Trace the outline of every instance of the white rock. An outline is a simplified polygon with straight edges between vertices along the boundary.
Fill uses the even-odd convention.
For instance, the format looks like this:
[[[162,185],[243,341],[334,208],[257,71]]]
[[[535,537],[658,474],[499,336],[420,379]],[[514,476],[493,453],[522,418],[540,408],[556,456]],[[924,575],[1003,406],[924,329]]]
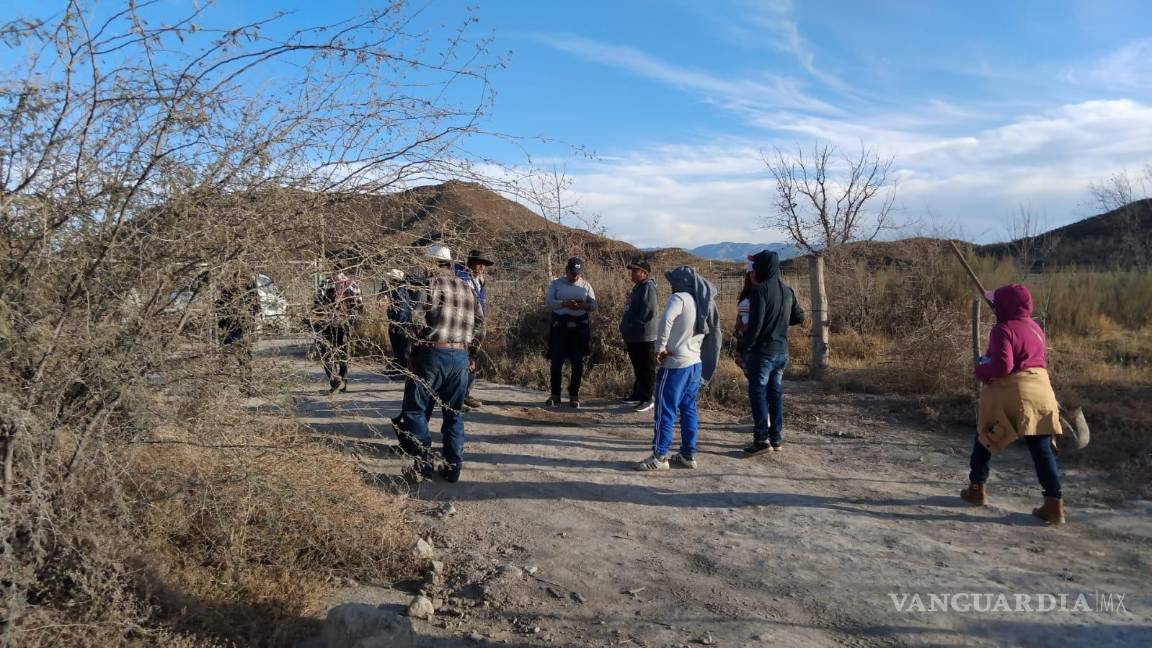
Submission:
[[[408,610],[408,615],[413,618],[422,619],[431,619],[435,613],[435,608],[432,600],[425,596],[416,596],[410,604]]]
[[[420,537],[417,542],[414,549],[414,554],[419,558],[427,560],[432,560],[435,554],[435,549],[430,540],[426,540]]]
[[[321,632],[321,645],[325,648],[382,648],[386,646],[397,648],[415,648],[415,637],[410,621],[394,613],[366,604],[349,603],[332,608],[325,619]]]

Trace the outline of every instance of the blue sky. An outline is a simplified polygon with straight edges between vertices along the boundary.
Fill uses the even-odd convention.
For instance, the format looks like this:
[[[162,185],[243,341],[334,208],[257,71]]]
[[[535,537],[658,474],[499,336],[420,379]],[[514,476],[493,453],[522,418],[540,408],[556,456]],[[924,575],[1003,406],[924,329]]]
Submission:
[[[905,219],[921,221],[920,229],[945,228],[981,241],[1005,238],[1007,220],[1026,206],[1054,227],[1095,213],[1087,184],[1152,162],[1152,2],[798,2],[737,0],[729,2],[498,2],[481,5],[480,17],[496,31],[497,43],[514,51],[509,67],[496,81],[499,93],[492,125],[504,131],[546,134],[590,147],[600,160],[566,162],[585,211],[598,213],[610,232],[640,245],[688,245],[719,240],[777,240],[781,233],[757,229],[771,206],[772,183],[761,160],[761,151],[829,141],[850,149],[863,142],[894,158],[899,179],[898,204]]]
[[[1053,227],[1096,213],[1087,185],[1121,171],[1138,171],[1152,162],[1152,3],[1144,1],[792,2],[785,0],[667,1],[433,0],[413,3],[427,24],[455,24],[471,6],[479,20],[472,33],[493,35],[493,51],[507,52],[507,66],[491,75],[498,95],[487,128],[516,136],[542,136],[595,152],[595,159],[577,155],[568,146],[525,140],[525,147],[539,163],[561,165],[572,180],[581,211],[598,217],[610,234],[641,246],[694,245],[725,240],[765,242],[783,240],[783,234],[760,227],[771,208],[773,186],[761,152],[827,141],[850,149],[864,143],[895,159],[900,217],[922,223],[908,235],[936,228],[982,242],[1007,238],[1007,221],[1024,206]],[[328,20],[374,4],[360,1],[222,0],[217,11],[245,18],[285,9],[301,22]],[[491,140],[476,139],[468,147],[514,166],[525,163],[520,152]],[[17,0],[1,14],[43,4]],[[164,0],[169,7],[185,6],[182,0]]]

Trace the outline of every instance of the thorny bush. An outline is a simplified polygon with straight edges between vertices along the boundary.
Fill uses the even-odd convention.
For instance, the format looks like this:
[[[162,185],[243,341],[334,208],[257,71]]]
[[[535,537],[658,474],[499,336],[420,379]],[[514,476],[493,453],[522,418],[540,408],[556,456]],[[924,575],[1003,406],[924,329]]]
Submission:
[[[93,6],[66,1],[36,17],[0,24],[0,41],[12,61],[0,79],[0,386],[0,644],[13,646],[228,641],[269,644],[288,642],[293,620],[330,573],[383,579],[403,568],[396,556],[402,510],[379,493],[364,492],[350,465],[283,423],[223,416],[236,408],[234,386],[251,348],[221,348],[215,327],[219,316],[241,306],[221,300],[226,287],[270,268],[312,276],[297,263],[322,258],[335,242],[379,255],[392,232],[343,219],[345,197],[382,192],[421,178],[469,175],[459,150],[490,103],[488,41],[469,38],[470,16],[462,16],[460,31],[420,24],[421,14],[398,3],[334,24],[300,28],[290,16],[220,27],[210,4],[173,20],[155,1]],[[246,381],[245,389],[258,391],[265,381]]]

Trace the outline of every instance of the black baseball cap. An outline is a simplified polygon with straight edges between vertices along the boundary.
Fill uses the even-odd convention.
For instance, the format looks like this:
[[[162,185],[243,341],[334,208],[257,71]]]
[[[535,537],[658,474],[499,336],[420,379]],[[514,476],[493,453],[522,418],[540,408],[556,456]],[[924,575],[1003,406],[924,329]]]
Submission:
[[[582,273],[584,261],[579,257],[572,257],[567,260],[566,268],[567,272],[578,274]]]
[[[651,275],[651,266],[646,260],[637,258],[632,260],[631,262],[626,265],[626,269],[638,269],[643,270]]]

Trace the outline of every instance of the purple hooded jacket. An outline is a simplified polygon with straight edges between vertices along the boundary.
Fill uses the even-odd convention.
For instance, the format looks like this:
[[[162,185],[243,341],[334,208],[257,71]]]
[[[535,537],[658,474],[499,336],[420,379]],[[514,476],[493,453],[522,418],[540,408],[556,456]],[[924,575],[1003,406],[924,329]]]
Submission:
[[[1046,340],[1044,332],[1031,317],[1033,306],[1032,296],[1024,285],[1011,284],[998,288],[993,294],[993,307],[998,322],[991,330],[986,355],[991,361],[976,366],[975,373],[977,379],[985,381],[1001,378],[1020,371],[1033,368],[1046,368]]]

